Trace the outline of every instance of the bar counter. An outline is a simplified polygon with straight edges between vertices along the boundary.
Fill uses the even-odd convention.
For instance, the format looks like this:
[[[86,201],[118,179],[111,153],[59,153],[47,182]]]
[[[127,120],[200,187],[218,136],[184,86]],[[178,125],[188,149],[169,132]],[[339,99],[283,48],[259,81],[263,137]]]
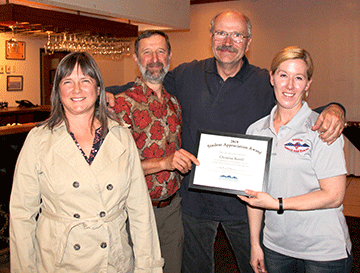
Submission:
[[[26,133],[36,126],[37,122],[45,120],[49,116],[51,108],[48,104],[43,106],[27,107],[8,107],[0,109],[0,136],[18,134],[22,133]]]
[[[0,136],[11,135],[25,133],[29,132],[31,129],[37,125],[37,122],[30,122],[32,123],[27,123],[23,124],[6,126],[0,126]]]

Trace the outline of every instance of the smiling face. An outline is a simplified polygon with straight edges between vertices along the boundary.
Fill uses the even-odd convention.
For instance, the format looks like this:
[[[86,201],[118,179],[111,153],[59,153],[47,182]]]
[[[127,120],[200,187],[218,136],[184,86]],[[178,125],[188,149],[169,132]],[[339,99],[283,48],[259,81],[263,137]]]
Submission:
[[[280,107],[284,109],[297,111],[301,108],[304,95],[311,85],[312,79],[309,80],[307,74],[307,66],[304,60],[300,59],[290,59],[281,63],[275,71],[276,72],[270,72],[271,78],[270,78],[272,86],[273,84],[278,107]]]
[[[96,83],[96,80],[87,75],[84,75],[81,69],[78,64],[76,64],[71,74],[65,77],[60,81],[59,85],[60,95],[60,99],[65,111],[65,115],[69,117],[70,116],[78,115],[87,114],[93,115],[95,108],[95,103],[99,94],[99,88]]]
[[[144,82],[149,82],[155,84],[162,83],[165,76],[169,69],[170,63],[171,53],[169,54],[166,41],[164,37],[156,34],[144,39],[139,40],[138,53],[133,55],[135,61],[137,62]]]
[[[251,38],[246,36],[249,35],[245,18],[239,13],[230,11],[221,14],[217,17],[214,23],[214,27],[212,33],[210,33],[211,41],[211,46],[213,54],[217,61],[219,63],[223,65],[233,65],[240,64],[241,60],[245,54],[248,50],[251,42]],[[235,33],[240,34],[248,38],[244,38],[242,42],[238,43],[234,42],[230,36],[231,35],[227,35],[225,39],[221,40],[215,39],[214,34],[216,32],[225,32],[230,34]]]

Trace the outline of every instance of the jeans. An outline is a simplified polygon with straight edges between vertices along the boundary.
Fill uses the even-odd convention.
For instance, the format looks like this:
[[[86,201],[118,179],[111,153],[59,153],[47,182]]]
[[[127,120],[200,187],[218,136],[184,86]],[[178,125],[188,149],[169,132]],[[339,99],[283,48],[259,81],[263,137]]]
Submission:
[[[268,273],[332,273],[350,273],[352,268],[352,262],[353,258],[351,254],[346,258],[337,260],[329,261],[316,261],[299,259],[287,256],[276,252],[264,247],[264,251],[266,267]]]
[[[193,217],[183,213],[184,237],[182,273],[210,273],[214,272],[214,244],[218,226],[220,222]],[[248,222],[247,220],[242,222],[227,221],[221,222],[221,223],[233,249],[237,261],[238,267],[242,273],[252,273],[253,271],[249,263],[250,259],[250,239]]]

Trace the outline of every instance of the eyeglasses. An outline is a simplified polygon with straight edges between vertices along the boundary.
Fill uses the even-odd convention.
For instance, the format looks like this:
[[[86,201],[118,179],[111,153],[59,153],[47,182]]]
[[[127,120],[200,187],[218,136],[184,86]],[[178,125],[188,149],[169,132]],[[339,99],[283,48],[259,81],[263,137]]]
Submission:
[[[236,32],[228,33],[224,31],[215,31],[213,34],[214,39],[218,41],[222,41],[226,39],[228,35],[229,36],[230,36],[232,40],[236,43],[241,43],[243,42],[245,38],[249,38],[251,36],[246,36],[240,33]]]

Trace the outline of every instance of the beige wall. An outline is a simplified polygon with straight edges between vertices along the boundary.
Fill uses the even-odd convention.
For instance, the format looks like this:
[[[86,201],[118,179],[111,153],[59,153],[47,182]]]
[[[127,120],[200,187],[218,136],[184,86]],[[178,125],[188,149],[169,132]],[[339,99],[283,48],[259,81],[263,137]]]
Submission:
[[[253,22],[253,41],[248,56],[251,63],[267,69],[275,53],[283,47],[291,45],[298,45],[305,48],[312,54],[315,64],[314,80],[309,97],[310,106],[315,107],[333,101],[341,102],[347,109],[348,120],[360,120],[360,2],[356,0],[337,0],[317,1],[313,0],[291,1],[242,0],[210,4],[193,5],[190,9],[190,31],[173,32],[169,33],[173,50],[172,68],[181,63],[212,56],[209,44],[208,24],[213,15],[226,8],[234,8],[245,12]],[[4,59],[4,33],[0,38],[0,65],[6,63],[14,64],[19,67],[16,74],[24,74],[24,92],[5,92],[6,74],[0,74],[0,100],[8,99],[9,103],[15,103],[13,98],[33,99],[35,103],[40,103],[39,49],[46,41],[27,40],[27,56],[26,61],[9,61]],[[126,58],[120,62],[97,59],[106,85],[123,84],[129,81],[133,81],[138,72],[136,66],[132,58]]]
[[[11,34],[0,34],[0,66],[11,66],[11,72],[9,73],[0,74],[0,101],[7,101],[10,106],[17,106],[15,100],[27,99],[36,104],[40,104],[40,55],[39,48],[45,43],[36,39],[23,39],[23,37],[14,37],[20,41],[25,41],[26,54],[25,55],[26,60],[9,60],[5,59],[5,40],[11,39]],[[6,82],[7,84],[7,76],[19,76],[23,76],[23,91],[7,91]]]

